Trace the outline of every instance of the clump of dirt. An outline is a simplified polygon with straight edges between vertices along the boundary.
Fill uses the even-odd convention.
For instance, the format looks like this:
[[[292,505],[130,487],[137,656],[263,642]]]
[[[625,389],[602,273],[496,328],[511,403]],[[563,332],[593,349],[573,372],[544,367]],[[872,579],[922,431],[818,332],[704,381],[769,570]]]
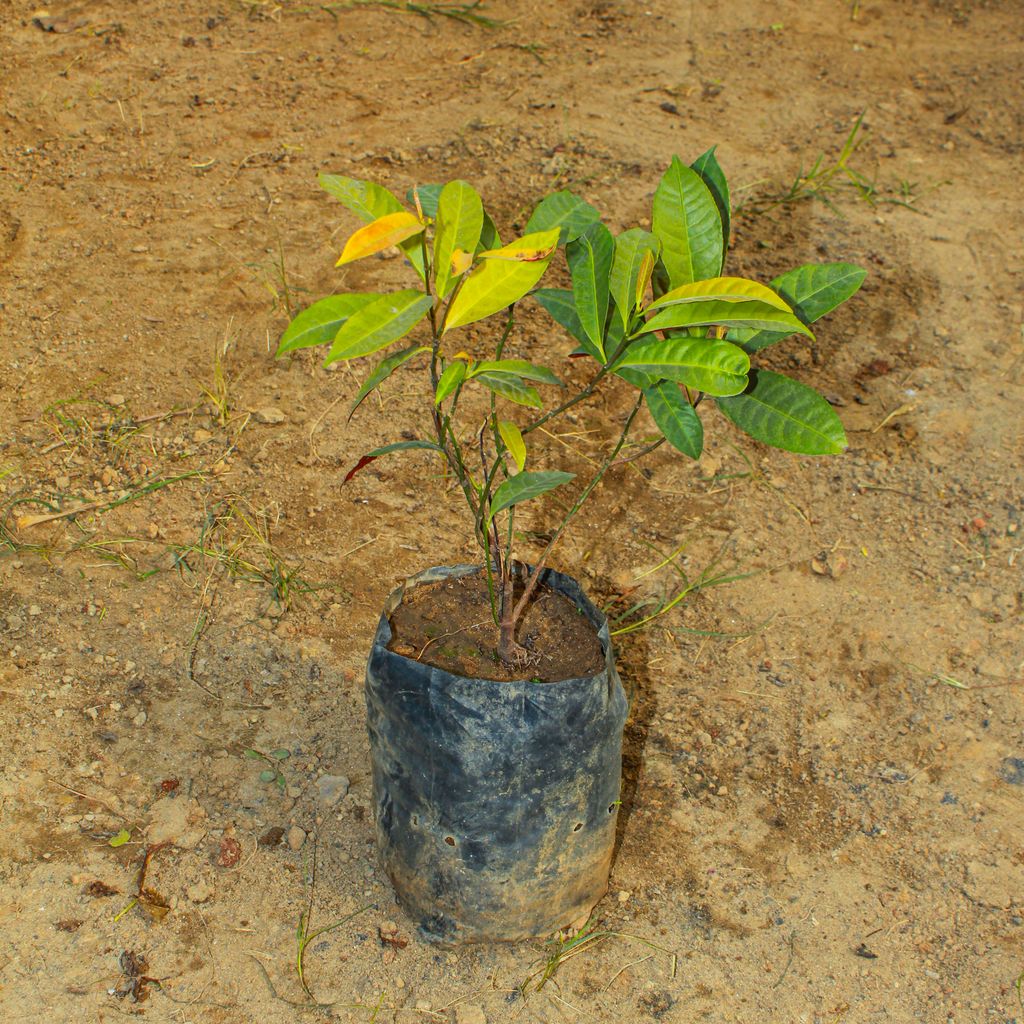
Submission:
[[[479,575],[463,576],[411,589],[390,618],[393,637],[388,649],[463,677],[505,681],[527,678],[545,683],[594,674],[602,669],[604,662],[602,645],[592,624],[573,602],[550,588],[540,585],[520,621],[517,639],[529,655],[523,667],[506,666],[497,655],[498,630],[494,622],[486,577]]]

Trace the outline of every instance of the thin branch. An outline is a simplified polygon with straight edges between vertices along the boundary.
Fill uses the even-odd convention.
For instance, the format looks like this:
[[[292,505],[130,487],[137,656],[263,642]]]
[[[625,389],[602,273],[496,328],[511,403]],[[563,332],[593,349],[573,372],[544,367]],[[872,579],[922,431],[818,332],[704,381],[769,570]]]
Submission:
[[[613,449],[591,479],[552,536],[537,562],[529,578],[522,594],[513,612],[513,621],[518,621],[525,609],[537,585],[550,553],[566,528],[616,459],[625,442],[632,424],[642,405],[644,396],[640,393],[626,420],[622,431]]]

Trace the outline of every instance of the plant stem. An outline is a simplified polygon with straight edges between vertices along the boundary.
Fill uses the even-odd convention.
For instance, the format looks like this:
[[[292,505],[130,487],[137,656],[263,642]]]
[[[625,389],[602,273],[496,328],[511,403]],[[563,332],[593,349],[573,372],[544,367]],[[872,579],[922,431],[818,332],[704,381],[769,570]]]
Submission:
[[[642,392],[638,397],[626,420],[621,433],[614,447],[593,476],[552,536],[533,569],[512,614],[511,628],[514,636],[515,626],[525,610],[535,590],[550,553],[566,528],[613,463],[624,445],[633,421],[641,408],[643,401]]]
[[[607,372],[606,368],[602,367],[587,385],[576,395],[538,418],[523,428],[521,432],[524,436],[540,427],[551,419],[561,414],[570,408],[592,396],[597,385]]]
[[[592,379],[579,393],[543,415],[522,429],[523,435],[531,432],[575,405],[591,397],[600,381],[608,374],[610,369],[616,362],[628,346],[634,339],[627,334],[623,338],[605,364],[600,368]]]

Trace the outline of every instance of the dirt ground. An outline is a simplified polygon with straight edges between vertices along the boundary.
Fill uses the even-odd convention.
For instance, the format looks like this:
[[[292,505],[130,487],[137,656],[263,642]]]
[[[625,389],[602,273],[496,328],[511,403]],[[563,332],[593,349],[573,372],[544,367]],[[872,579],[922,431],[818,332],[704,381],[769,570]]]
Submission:
[[[1021,208],[1023,17],[1015,0],[493,1],[484,13],[514,23],[494,28],[378,7],[208,0],[35,5],[0,0],[0,728],[0,1015],[4,1020],[238,1022],[323,1018],[357,1022],[919,1022],[1007,1024],[1024,1020],[1024,714]],[[621,843],[598,926],[615,934],[567,959],[539,992],[540,943],[440,951],[417,940],[375,864],[361,686],[365,655],[384,598],[402,578],[428,565],[472,559],[459,500],[420,453],[379,461],[342,489],[341,475],[366,448],[417,427],[416,404],[395,382],[346,423],[360,368],[323,372],[316,354],[272,358],[287,312],[325,293],[405,282],[397,259],[341,273],[331,267],[354,218],[315,185],[321,169],[373,179],[401,192],[415,182],[468,178],[509,234],[546,190],[569,186],[599,207],[614,230],[637,223],[672,152],[690,161],[715,142],[739,201],[732,270],[765,280],[804,261],[851,260],[870,269],[863,292],[820,328],[816,348],[789,343],[770,360],[833,399],[852,442],[844,457],[804,460],[746,443],[715,413],[699,465],[665,451],[613,472],[554,559],[603,603],[674,592],[680,577],[654,567],[677,548],[685,571],[744,577],[703,591],[618,645],[622,675],[637,691],[627,736]],[[873,204],[849,187],[767,208],[822,151],[828,166],[864,109],[863,144],[850,163],[875,184]],[[629,397],[612,386],[549,446],[564,467],[580,466]],[[527,316],[525,348],[571,377],[567,343]],[[295,974],[298,920],[311,907],[311,931],[355,916],[305,947],[305,979],[322,1008],[311,1009]]]

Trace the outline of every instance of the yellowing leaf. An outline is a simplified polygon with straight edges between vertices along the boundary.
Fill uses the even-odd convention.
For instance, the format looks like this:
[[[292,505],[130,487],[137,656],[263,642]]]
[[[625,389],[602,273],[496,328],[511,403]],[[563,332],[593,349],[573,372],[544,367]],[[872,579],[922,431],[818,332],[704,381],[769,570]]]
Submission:
[[[749,279],[734,277],[719,277],[685,284],[666,293],[652,303],[649,309],[659,309],[667,306],[713,300],[736,303],[752,300],[759,301],[787,313],[792,312],[791,306],[773,290],[767,286]]]
[[[641,307],[644,296],[651,279],[655,265],[655,258],[654,253],[649,250],[645,250],[640,265],[636,285],[635,304],[635,308]]]
[[[556,248],[560,232],[557,228],[528,234],[519,239],[500,248],[484,251],[479,254],[481,258],[492,260],[501,260],[519,262],[534,262],[547,259]]]
[[[445,298],[453,289],[457,275],[451,272],[454,266],[453,255],[459,251],[475,251],[481,236],[484,214],[480,197],[467,182],[457,180],[445,184],[439,195],[434,243],[435,291],[440,298]]]
[[[449,306],[442,332],[480,320],[515,303],[536,285],[546,270],[556,246],[559,230],[555,228],[548,231],[529,234],[501,249],[490,251],[502,255],[482,260],[466,278]]]
[[[113,848],[117,848],[126,844],[130,839],[130,832],[127,830],[122,828],[118,833],[109,840],[109,846]]]
[[[468,270],[472,263],[473,259],[472,254],[457,248],[452,252],[451,263],[451,276],[456,277]]]
[[[509,452],[512,456],[519,471],[523,470],[526,459],[526,450],[525,443],[520,430],[513,421],[500,420],[497,425],[499,433]]]
[[[401,210],[381,217],[356,231],[348,240],[336,265],[340,266],[383,250],[391,246],[396,245],[424,231],[424,225],[414,214]]]

